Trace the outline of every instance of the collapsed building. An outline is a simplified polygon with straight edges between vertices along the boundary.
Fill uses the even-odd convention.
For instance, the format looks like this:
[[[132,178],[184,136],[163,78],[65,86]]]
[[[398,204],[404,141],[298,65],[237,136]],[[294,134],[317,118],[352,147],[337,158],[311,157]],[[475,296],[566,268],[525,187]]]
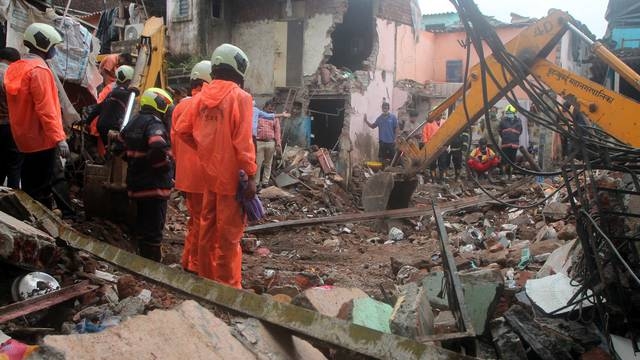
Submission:
[[[174,54],[193,54],[206,59],[216,46],[224,42],[232,42],[245,50],[252,62],[245,86],[260,103],[274,96],[287,111],[298,105],[311,123],[311,144],[339,151],[338,170],[342,172],[359,162],[375,159],[377,151],[377,134],[366,126],[363,118],[374,119],[379,115],[381,102],[387,101],[402,123],[410,110],[418,110],[422,119],[429,110],[456,91],[462,84],[466,59],[466,34],[455,13],[422,15],[416,0],[368,0],[236,1],[168,0],[166,4],[170,51]],[[580,75],[588,75],[589,65],[584,63],[588,48],[571,34],[567,33],[548,59]],[[491,19],[502,42],[508,41],[535,20],[513,14],[511,23]],[[540,129],[534,129],[525,141],[537,144],[546,140],[547,157],[551,159],[554,138],[549,134],[541,139]],[[523,91],[515,90],[520,105],[528,109],[530,104]],[[474,66],[480,59],[472,52],[469,63]],[[195,38],[178,34],[197,34]],[[498,107],[508,104],[504,99]]]

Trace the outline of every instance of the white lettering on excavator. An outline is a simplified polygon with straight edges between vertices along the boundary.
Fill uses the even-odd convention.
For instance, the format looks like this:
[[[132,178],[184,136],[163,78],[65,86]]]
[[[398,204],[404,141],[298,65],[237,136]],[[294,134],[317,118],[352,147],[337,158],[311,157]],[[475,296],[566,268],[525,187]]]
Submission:
[[[549,68],[547,74],[548,76],[552,76],[559,80],[563,81],[576,88],[586,92],[594,96],[602,99],[606,101],[611,104],[615,99],[615,98],[607,94],[607,91],[603,89],[598,89],[594,88],[588,84],[584,83],[579,80],[572,77],[568,74],[562,72],[552,68]]]

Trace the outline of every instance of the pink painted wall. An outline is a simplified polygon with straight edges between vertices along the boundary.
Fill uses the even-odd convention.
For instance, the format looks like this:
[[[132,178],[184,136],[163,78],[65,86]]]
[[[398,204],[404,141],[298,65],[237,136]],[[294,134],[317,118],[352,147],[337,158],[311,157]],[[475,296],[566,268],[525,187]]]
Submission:
[[[405,25],[399,25],[396,30],[396,80],[407,79],[415,80],[420,83],[433,79],[435,69],[433,59],[433,55],[435,52],[435,43],[436,34],[430,32],[422,31],[419,33],[417,42],[412,27]]]
[[[458,41],[464,42],[466,35],[464,32],[453,32],[451,33],[437,33],[435,37],[435,42],[434,51],[431,53],[434,64],[434,75],[431,80],[437,82],[446,82],[446,62],[449,60],[459,60],[463,61],[463,69],[465,65],[467,50],[459,45]],[[497,28],[496,31],[501,40],[506,43],[518,34],[524,28]],[[470,59],[470,65],[472,66],[478,63],[479,59],[474,49],[472,49]],[[492,53],[486,44],[483,47],[485,53],[485,57]]]

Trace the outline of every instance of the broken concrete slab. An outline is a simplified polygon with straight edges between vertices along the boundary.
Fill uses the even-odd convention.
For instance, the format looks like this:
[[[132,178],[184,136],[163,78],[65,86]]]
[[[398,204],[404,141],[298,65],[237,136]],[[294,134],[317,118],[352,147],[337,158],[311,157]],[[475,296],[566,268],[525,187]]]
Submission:
[[[301,182],[299,180],[284,172],[278,175],[274,180],[277,186],[281,188],[287,187]]]
[[[487,329],[488,321],[493,314],[495,310],[504,287],[504,280],[500,270],[484,269],[459,274],[464,292],[464,303],[465,303],[474,328],[477,334],[483,334]],[[449,305],[446,293],[442,290],[443,280],[443,272],[431,272],[423,281],[423,288],[425,288],[430,304],[436,308],[443,309],[448,309]]]
[[[37,229],[36,228],[21,221],[6,213],[0,211],[0,259],[12,264],[29,268],[36,268],[43,269],[56,262],[61,256],[60,249],[55,244],[55,239],[46,233]]]
[[[260,190],[259,195],[262,198],[272,200],[272,199],[291,198],[295,197],[294,195],[290,193],[275,186],[271,186]]]
[[[566,224],[557,234],[558,239],[563,240],[571,240],[576,239],[578,235],[574,224]]]
[[[367,297],[365,298],[357,298],[349,301],[342,306],[337,317],[365,327],[385,333],[391,333],[390,326],[390,318],[394,308],[385,303]]]
[[[567,275],[572,263],[571,255],[578,245],[580,244],[573,240],[569,242],[553,251],[536,275],[537,279],[558,273],[560,273]]]
[[[390,323],[391,332],[397,335],[412,338],[434,334],[433,323],[434,325],[434,317],[432,309],[425,291],[415,283],[410,283],[402,287],[391,316]]]
[[[297,337],[281,329],[253,318],[242,319],[233,325],[238,335],[236,337],[255,354],[258,359],[306,360],[326,360],[325,356],[308,342]]]
[[[570,205],[567,203],[556,202],[552,202],[547,204],[541,213],[550,220],[553,221],[562,220],[568,217],[570,208]]]
[[[117,326],[109,328],[99,333],[61,336],[62,335],[51,335],[44,338],[43,343],[53,353],[61,353],[65,358],[82,360],[135,358],[143,360],[164,359],[259,359],[238,340],[233,337],[228,326],[205,308],[193,301],[189,300],[168,311],[156,310],[145,316],[138,316],[125,321]]]
[[[484,214],[481,212],[476,212],[465,215],[462,219],[463,222],[469,225],[477,223],[479,221],[484,218]]]
[[[355,288],[345,288],[330,286],[322,286],[308,289],[297,296],[293,299],[292,304],[316,311],[324,315],[335,317],[337,316],[343,304],[351,300],[359,298],[365,298],[369,296],[362,290]]]
[[[556,229],[552,226],[550,225],[546,225],[540,229],[536,235],[535,240],[535,242],[538,242],[548,240],[557,240],[558,238]]]

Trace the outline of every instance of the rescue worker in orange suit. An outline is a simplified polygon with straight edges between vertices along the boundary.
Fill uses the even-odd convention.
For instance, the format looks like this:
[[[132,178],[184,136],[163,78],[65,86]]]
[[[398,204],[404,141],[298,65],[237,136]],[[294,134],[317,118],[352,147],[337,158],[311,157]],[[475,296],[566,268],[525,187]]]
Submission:
[[[103,78],[103,91],[108,87],[113,87],[113,84],[116,80],[116,71],[120,66],[125,65],[131,66],[133,63],[131,54],[127,53],[122,53],[120,54],[110,54],[105,56],[102,60],[99,65],[99,71]],[[110,92],[110,88],[106,93]]]
[[[0,50],[0,187],[4,184],[6,179],[6,185],[11,188],[18,189],[20,185],[20,175],[22,164],[22,155],[17,148],[10,129],[8,109],[4,87],[4,75],[9,65],[14,62],[20,60],[20,53],[15,48],[5,47]]]
[[[118,68],[116,72],[116,85],[108,95],[88,113],[86,120],[91,128],[96,123],[95,127],[98,131],[102,144],[108,144],[108,133],[112,130],[119,131],[125,115],[128,100],[131,94],[134,90],[128,88],[134,75],[134,70],[131,66],[123,65]]]
[[[125,126],[120,133],[126,151],[125,155],[128,165],[126,181],[129,197],[136,202],[137,212],[135,235],[138,242],[138,249],[141,256],[158,262],[162,260],[161,242],[166,216],[167,202],[173,186],[172,172],[173,168],[173,160],[170,147],[168,131],[165,127],[162,119],[172,103],[171,97],[164,89],[150,88],[143,92],[140,98],[140,113]]]
[[[176,132],[186,142],[195,148],[204,170],[203,176],[206,186],[204,194],[198,254],[199,275],[209,278],[236,288],[241,288],[241,276],[242,254],[240,243],[246,222],[246,217],[236,195],[251,199],[255,196],[256,188],[255,174],[257,169],[252,136],[252,96],[242,89],[249,61],[244,52],[235,46],[228,44],[223,44],[214,50],[212,57],[212,82],[204,87],[181,116]],[[239,174],[242,169],[248,176],[248,183],[243,193],[238,195],[239,183]]]
[[[198,245],[204,187],[203,170],[195,150],[187,144],[175,133],[184,111],[190,104],[195,96],[201,91],[202,87],[211,81],[211,61],[205,60],[196,64],[190,73],[191,85],[191,96],[180,101],[173,111],[171,136],[173,153],[176,161],[175,188],[185,193],[186,204],[190,216],[187,225],[187,231],[181,263],[183,269],[191,272],[198,273]]]
[[[62,43],[62,38],[55,28],[47,24],[33,23],[24,31],[24,45],[30,50],[22,59],[12,63],[6,71],[4,81],[8,107],[10,128],[18,150],[24,154],[21,175],[22,189],[33,198],[49,208],[53,208],[53,201],[51,184],[57,155],[67,157],[70,153],[63,128],[60,103],[54,77],[45,60],[54,57],[56,44]]]
[[[422,139],[425,145],[430,141],[440,127],[440,118],[437,122],[432,118],[427,118],[427,122],[424,126],[422,132]],[[438,163],[436,158],[429,166],[430,170],[430,181],[435,182],[437,175],[437,171]]]

